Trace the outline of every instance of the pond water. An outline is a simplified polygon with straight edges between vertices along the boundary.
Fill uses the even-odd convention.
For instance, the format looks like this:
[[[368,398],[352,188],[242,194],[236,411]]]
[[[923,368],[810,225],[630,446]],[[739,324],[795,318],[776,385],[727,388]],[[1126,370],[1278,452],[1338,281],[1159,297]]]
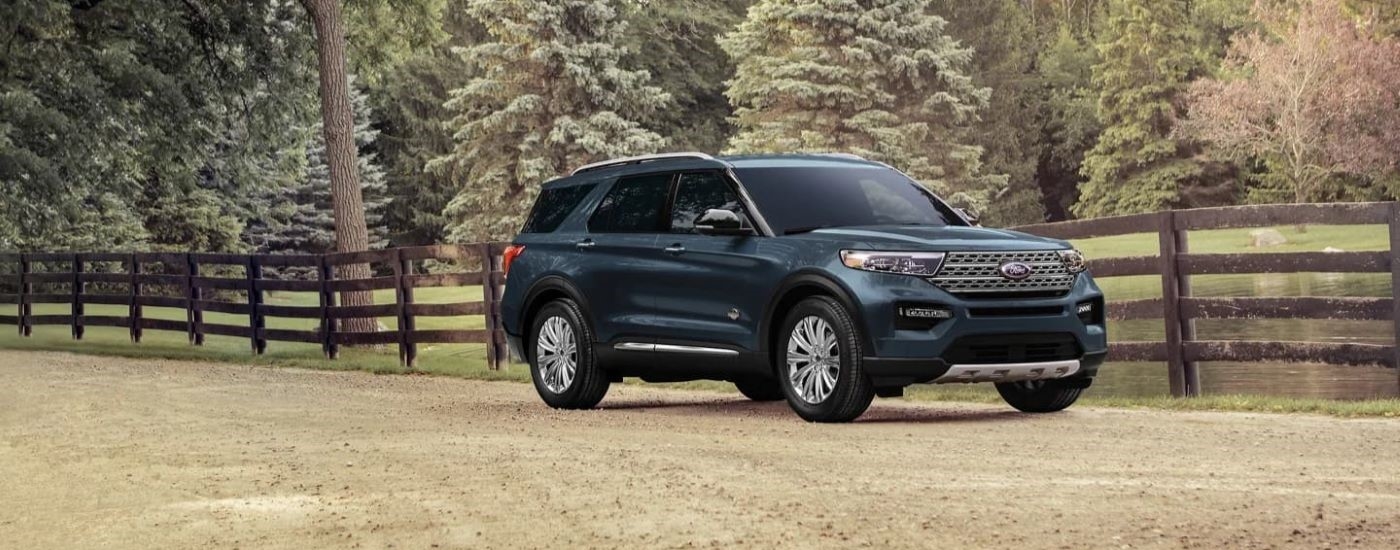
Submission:
[[[1203,394],[1258,394],[1345,399],[1359,399],[1400,396],[1400,377],[1395,369],[1367,366],[1337,366],[1306,364],[1233,363],[1200,363]],[[1283,273],[1277,274],[1194,276],[1192,283],[1193,295],[1201,297],[1309,296],[1390,297],[1390,274]],[[1260,340],[1379,344],[1391,344],[1395,339],[1390,321],[1351,321],[1272,319],[1264,320],[1198,320],[1196,326],[1198,340]],[[1165,363],[1111,363],[1104,366],[1092,391],[1101,395],[1157,395],[1169,393]],[[1110,301],[1161,297],[1160,278],[1156,276],[1106,278],[1098,281]],[[1164,339],[1164,328],[1161,319],[1109,322],[1111,341],[1144,341]]]

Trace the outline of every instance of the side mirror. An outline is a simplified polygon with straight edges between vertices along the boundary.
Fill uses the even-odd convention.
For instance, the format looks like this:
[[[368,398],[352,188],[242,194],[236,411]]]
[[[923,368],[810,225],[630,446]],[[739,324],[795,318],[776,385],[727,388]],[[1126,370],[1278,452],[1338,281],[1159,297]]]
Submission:
[[[969,209],[965,208],[955,208],[956,212],[968,223],[973,226],[980,226],[980,218],[976,213]]]
[[[719,209],[710,209],[696,221],[694,226],[696,231],[701,234],[708,235],[735,236],[753,234],[753,229],[743,215],[729,210]]]

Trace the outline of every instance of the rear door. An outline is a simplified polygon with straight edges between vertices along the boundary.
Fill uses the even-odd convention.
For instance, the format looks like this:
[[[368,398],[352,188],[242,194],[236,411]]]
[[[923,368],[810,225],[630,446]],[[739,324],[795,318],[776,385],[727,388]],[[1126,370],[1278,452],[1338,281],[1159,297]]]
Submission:
[[[598,342],[611,345],[619,341],[636,343],[650,341],[655,298],[643,291],[649,281],[663,276],[664,263],[657,245],[659,236],[666,226],[666,211],[673,174],[663,173],[623,177],[615,181],[588,220],[587,231],[574,245],[584,266],[574,282],[586,296]]]

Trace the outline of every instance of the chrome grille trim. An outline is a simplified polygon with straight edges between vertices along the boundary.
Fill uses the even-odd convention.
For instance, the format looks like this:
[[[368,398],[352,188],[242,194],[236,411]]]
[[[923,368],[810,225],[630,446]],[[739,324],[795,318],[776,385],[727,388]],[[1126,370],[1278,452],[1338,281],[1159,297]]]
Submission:
[[[1061,260],[1058,251],[1043,251],[967,252],[948,252],[940,271],[927,280],[948,292],[957,295],[972,295],[992,293],[1045,292],[1068,292],[1073,286],[1077,274],[1069,272]],[[1000,275],[998,268],[1007,262],[1019,262],[1030,266],[1034,271],[1030,277],[1022,280],[1012,280]]]

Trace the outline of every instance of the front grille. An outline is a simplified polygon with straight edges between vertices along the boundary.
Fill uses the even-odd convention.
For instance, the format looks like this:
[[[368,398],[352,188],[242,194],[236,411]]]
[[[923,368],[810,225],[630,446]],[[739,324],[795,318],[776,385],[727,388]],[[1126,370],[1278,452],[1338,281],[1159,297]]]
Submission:
[[[1010,252],[949,252],[939,272],[927,280],[952,294],[980,298],[1007,297],[1048,297],[1063,296],[1074,286],[1075,274],[1069,272],[1061,260],[1057,251],[1014,251]],[[1021,280],[1012,280],[1001,275],[999,268],[1010,261],[1024,263],[1034,271],[1030,276]]]
[[[1081,354],[1079,346],[1073,335],[1066,333],[1046,333],[1042,334],[1021,334],[970,336],[960,338],[953,343],[944,354],[944,359],[951,364],[977,364],[1022,363],[1058,361],[1080,358]]]

